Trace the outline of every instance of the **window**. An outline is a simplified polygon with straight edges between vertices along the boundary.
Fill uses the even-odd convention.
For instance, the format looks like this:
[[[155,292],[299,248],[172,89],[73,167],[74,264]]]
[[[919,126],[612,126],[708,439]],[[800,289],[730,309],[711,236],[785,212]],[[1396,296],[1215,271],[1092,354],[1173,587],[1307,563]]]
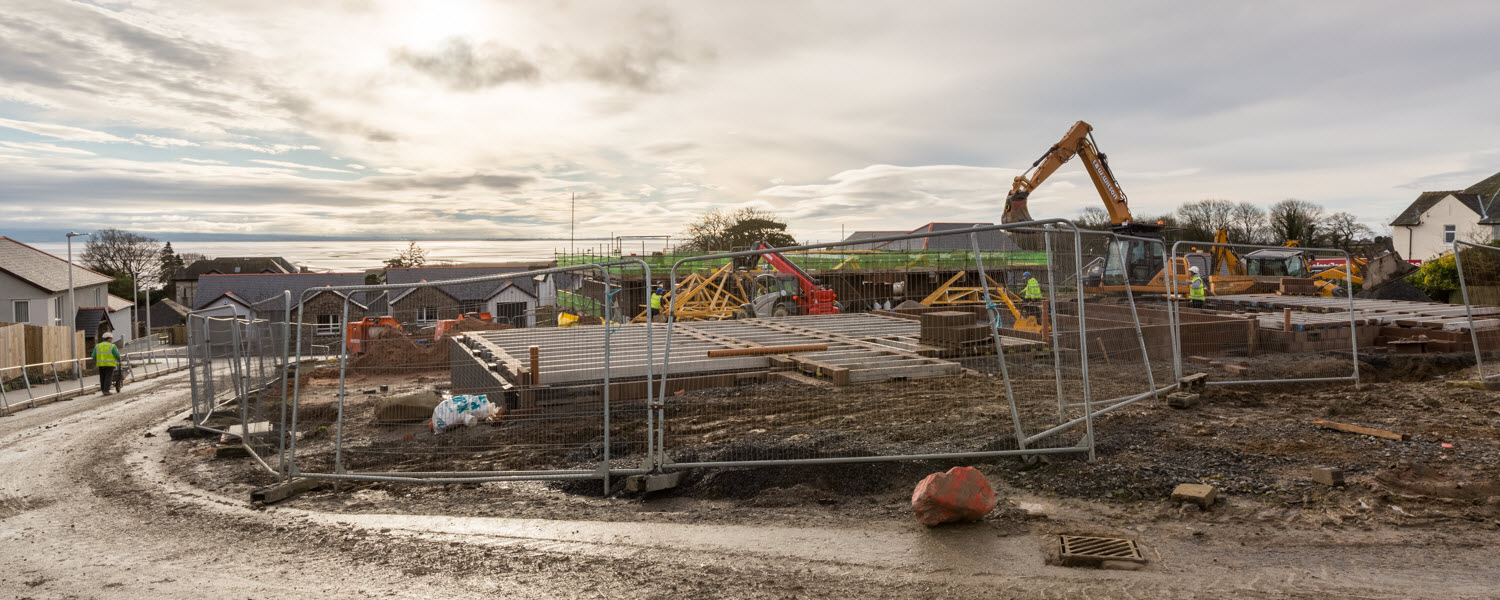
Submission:
[[[63,308],[63,296],[58,296],[54,298],[54,325],[62,325],[64,321]]]
[[[1444,225],[1444,244],[1451,244],[1455,242],[1456,238],[1456,225]]]
[[[434,322],[438,320],[437,313],[437,309],[434,307],[421,307],[417,309],[417,321],[425,323]]]
[[[29,301],[21,301],[13,301],[13,321],[17,323],[29,323]]]
[[[315,334],[320,335],[335,335],[340,333],[339,328],[339,315],[335,314],[319,314],[316,321]]]

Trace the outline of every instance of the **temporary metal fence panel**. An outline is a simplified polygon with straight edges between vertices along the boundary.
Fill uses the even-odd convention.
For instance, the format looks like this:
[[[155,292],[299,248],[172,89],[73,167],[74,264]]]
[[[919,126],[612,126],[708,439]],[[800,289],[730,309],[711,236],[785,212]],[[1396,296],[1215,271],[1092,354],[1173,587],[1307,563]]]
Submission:
[[[1090,451],[1088,353],[1076,350],[1089,331],[1080,287],[1061,283],[1081,280],[1080,235],[1066,220],[1053,220],[866,239],[859,246],[941,249],[940,266],[834,273],[819,270],[820,284],[837,292],[840,304],[853,294],[858,303],[881,311],[828,313],[805,300],[810,290],[785,290],[785,275],[744,275],[754,314],[724,320],[669,297],[664,384],[658,397],[664,415],[657,433],[661,468],[673,469],[984,457]],[[798,253],[816,251],[820,257],[855,255],[854,244],[836,243],[686,257],[677,261],[666,283],[677,294],[712,271],[694,263],[730,265],[752,258],[775,264],[778,271],[796,270]],[[1085,406],[1080,422],[1059,428],[1067,419],[1059,409],[1072,396]],[[1027,272],[1038,278],[1040,291],[1027,291]],[[1064,331],[1075,337],[1071,347],[1058,341]],[[1057,260],[1057,247],[1066,247],[1070,260]],[[715,279],[710,290],[730,284]]]
[[[1455,241],[1453,258],[1458,277],[1460,298],[1466,308],[1463,323],[1446,322],[1441,324],[1443,335],[1463,334],[1475,357],[1474,379],[1485,383],[1500,376],[1500,369],[1495,368],[1500,354],[1500,248],[1460,241]],[[1438,261],[1447,260],[1441,256]]]
[[[300,296],[290,317],[298,336],[292,342],[291,409],[286,431],[288,476],[370,481],[471,482],[535,479],[604,479],[607,488],[610,476],[645,472],[650,454],[649,392],[658,356],[650,323],[627,323],[637,310],[627,298],[643,299],[649,272],[641,260],[444,279],[445,269],[433,268],[416,282],[309,289]],[[591,298],[600,316],[553,310],[561,292]],[[489,406],[474,417],[448,411],[482,395]],[[490,313],[491,319],[463,318],[470,313]],[[327,362],[317,348],[324,347],[334,360]]]
[[[1338,249],[1175,241],[1164,275],[1174,334],[1176,376],[1199,371],[1211,372],[1208,385],[1234,385],[1333,382],[1359,382],[1359,347],[1363,338],[1369,347],[1377,330],[1364,315],[1355,310],[1353,283],[1347,272],[1339,279],[1315,278],[1306,257],[1342,259],[1346,265],[1350,254]],[[1193,308],[1189,288],[1192,266],[1197,266],[1207,287],[1203,308]],[[1228,266],[1233,259],[1240,262],[1244,274]],[[1245,251],[1266,251],[1258,258]],[[1332,296],[1322,294],[1323,289],[1335,290]]]

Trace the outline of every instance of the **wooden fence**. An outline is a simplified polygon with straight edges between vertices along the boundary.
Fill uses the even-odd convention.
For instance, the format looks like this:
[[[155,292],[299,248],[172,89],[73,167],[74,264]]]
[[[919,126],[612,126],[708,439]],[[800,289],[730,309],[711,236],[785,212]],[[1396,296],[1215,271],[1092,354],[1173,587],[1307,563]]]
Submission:
[[[16,323],[14,324],[0,324],[0,368],[20,366],[26,363],[25,329],[27,325]]]

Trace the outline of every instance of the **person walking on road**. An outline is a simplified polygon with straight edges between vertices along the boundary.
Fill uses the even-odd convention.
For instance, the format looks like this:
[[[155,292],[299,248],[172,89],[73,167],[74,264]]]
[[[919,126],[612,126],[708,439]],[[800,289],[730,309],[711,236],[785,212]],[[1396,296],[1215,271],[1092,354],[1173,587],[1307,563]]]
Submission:
[[[101,391],[104,396],[111,395],[110,387],[113,382],[113,374],[120,361],[120,354],[118,348],[113,342],[113,333],[107,332],[102,335],[103,339],[94,347],[92,357],[98,370]]]

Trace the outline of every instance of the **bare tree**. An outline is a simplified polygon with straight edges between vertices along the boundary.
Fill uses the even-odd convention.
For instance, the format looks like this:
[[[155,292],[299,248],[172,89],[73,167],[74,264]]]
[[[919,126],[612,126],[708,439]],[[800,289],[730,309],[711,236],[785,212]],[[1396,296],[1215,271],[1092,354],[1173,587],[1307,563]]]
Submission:
[[[1082,229],[1105,231],[1109,230],[1112,223],[1112,221],[1108,213],[1105,209],[1095,206],[1090,206],[1082,209],[1078,217],[1072,222],[1078,227]]]
[[[1249,202],[1239,202],[1233,208],[1228,228],[1230,241],[1236,243],[1261,245],[1268,241],[1266,233],[1267,226],[1266,217],[1266,211],[1256,204]]]
[[[1203,200],[1187,202],[1178,207],[1176,214],[1178,226],[1182,228],[1181,235],[1182,239],[1207,241],[1212,239],[1217,230],[1229,228],[1232,222],[1236,205],[1231,201],[1219,199],[1207,199]]]
[[[1320,226],[1324,212],[1322,207],[1309,201],[1294,199],[1286,199],[1271,206],[1268,212],[1270,231],[1273,236],[1272,243],[1279,243],[1297,239],[1303,246],[1320,246],[1322,233]]]
[[[1356,242],[1363,240],[1371,236],[1373,232],[1369,227],[1359,221],[1355,215],[1347,212],[1339,212],[1328,217],[1320,228],[1324,233],[1325,237],[1324,242],[1332,247],[1350,251]]]
[[[126,274],[133,275],[149,272],[158,266],[160,247],[158,240],[135,233],[114,228],[104,228],[91,235],[81,256],[82,262],[91,269],[116,275]]]

